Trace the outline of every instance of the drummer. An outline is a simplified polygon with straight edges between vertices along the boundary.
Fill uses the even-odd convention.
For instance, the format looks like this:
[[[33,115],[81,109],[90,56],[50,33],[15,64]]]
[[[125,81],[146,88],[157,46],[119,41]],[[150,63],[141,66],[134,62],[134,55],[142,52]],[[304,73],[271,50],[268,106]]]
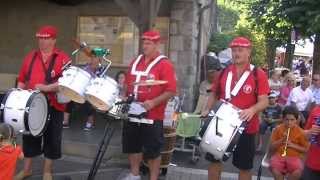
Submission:
[[[160,39],[160,34],[156,31],[146,31],[142,37],[142,46],[143,54],[134,59],[130,65],[126,77],[126,84],[128,88],[127,95],[133,94],[136,101],[141,102],[147,111],[146,119],[152,120],[152,124],[148,124],[136,122],[124,122],[123,129],[123,152],[128,153],[128,157],[130,165],[130,173],[122,180],[140,180],[139,169],[143,156],[147,161],[150,172],[150,180],[157,180],[158,178],[160,166],[160,151],[164,141],[163,132],[163,127],[164,111],[168,100],[176,94],[176,79],[174,67],[171,61],[166,57],[161,55],[159,51]],[[142,81],[144,80],[162,80],[167,82],[166,84],[150,86],[133,86],[133,82],[139,82],[140,77]]]
[[[48,112],[51,117],[46,130],[42,137],[34,137],[30,135],[23,135],[23,152],[25,156],[24,166],[23,170],[18,173],[15,179],[20,180],[32,175],[32,158],[40,155],[43,153],[45,158],[44,162],[43,175],[43,180],[52,180],[52,168],[54,160],[61,158],[61,150],[62,128],[64,105],[57,102],[56,93],[58,90],[58,85],[57,80],[62,74],[62,67],[71,60],[68,55],[56,47],[57,30],[55,26],[47,25],[42,27],[37,31],[36,35],[38,43],[38,48],[33,50],[27,54],[23,61],[23,63],[18,78],[18,88],[27,89],[36,89],[47,95],[49,102],[48,101],[49,107]]]
[[[216,100],[223,99],[228,101],[242,110],[240,113],[240,118],[248,123],[244,132],[241,136],[233,155],[233,165],[239,169],[239,180],[248,180],[252,177],[250,170],[252,170],[255,151],[255,136],[259,130],[259,124],[258,113],[267,107],[268,103],[268,97],[269,89],[267,76],[263,70],[259,68],[253,68],[250,64],[252,45],[249,39],[242,37],[237,37],[231,41],[230,46],[232,50],[232,55],[233,63],[227,67],[222,71],[218,80],[216,84],[214,83],[212,87],[212,92],[210,96],[206,110],[202,113],[203,117],[208,115],[209,110],[213,108]],[[221,178],[222,164],[220,161],[216,160],[214,156],[208,153],[205,158],[211,162],[211,163],[208,169],[208,176],[210,180],[217,180]],[[235,87],[239,87],[238,91],[237,91]],[[247,77],[244,75],[250,73]],[[228,88],[231,91],[227,91]]]

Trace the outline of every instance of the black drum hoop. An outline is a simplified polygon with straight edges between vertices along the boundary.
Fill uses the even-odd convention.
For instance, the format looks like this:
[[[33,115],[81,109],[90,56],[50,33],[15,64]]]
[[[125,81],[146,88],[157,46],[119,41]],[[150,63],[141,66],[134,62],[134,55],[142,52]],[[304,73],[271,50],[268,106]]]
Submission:
[[[0,115],[0,122],[4,122],[4,118],[5,108],[6,102],[9,96],[15,89],[11,89],[7,91],[1,102]]]

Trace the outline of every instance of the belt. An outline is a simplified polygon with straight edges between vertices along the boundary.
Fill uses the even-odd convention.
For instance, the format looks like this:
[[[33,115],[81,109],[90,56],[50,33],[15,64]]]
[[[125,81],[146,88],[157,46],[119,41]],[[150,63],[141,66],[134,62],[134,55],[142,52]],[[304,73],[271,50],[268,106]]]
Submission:
[[[131,122],[140,123],[149,124],[153,124],[154,122],[154,120],[150,119],[143,118],[139,119],[140,118],[129,117],[129,121]]]

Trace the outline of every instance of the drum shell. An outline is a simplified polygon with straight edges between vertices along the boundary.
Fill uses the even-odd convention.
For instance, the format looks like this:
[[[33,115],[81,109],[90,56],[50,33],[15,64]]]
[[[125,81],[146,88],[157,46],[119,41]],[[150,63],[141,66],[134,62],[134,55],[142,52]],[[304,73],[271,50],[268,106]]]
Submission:
[[[41,93],[36,91],[16,89],[13,89],[8,91],[2,101],[1,106],[2,117],[4,122],[9,124],[13,127],[15,131],[30,134],[34,136],[41,136],[44,131],[45,131],[47,123],[48,106],[46,97]],[[40,109],[35,109],[38,107]]]
[[[78,67],[74,66],[70,66],[69,68],[64,71],[63,70],[62,77],[60,77],[58,81],[59,87],[59,92],[60,92],[71,100],[78,103],[84,103],[85,101],[85,95],[86,87],[90,84],[91,76],[89,73],[82,69]]]
[[[234,149],[229,145],[238,142],[233,140],[236,136],[238,138],[239,132],[243,127],[245,123],[239,119],[239,109],[235,107],[229,103],[222,103],[214,116],[212,116],[209,124],[203,136],[201,141],[200,146],[203,151],[211,154],[217,159],[222,160],[226,160],[225,156],[227,152],[229,153]]]
[[[108,111],[114,104],[115,103],[118,96],[119,92],[118,84],[112,78],[108,77],[100,77],[92,80],[90,84],[86,89],[85,96],[88,101],[96,108],[101,111]]]

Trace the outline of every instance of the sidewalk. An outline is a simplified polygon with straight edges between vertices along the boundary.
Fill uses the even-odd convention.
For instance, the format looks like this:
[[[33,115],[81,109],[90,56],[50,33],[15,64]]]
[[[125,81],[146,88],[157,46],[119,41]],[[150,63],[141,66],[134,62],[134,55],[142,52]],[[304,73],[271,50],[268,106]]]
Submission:
[[[63,157],[55,162],[53,171],[54,173],[54,180],[79,180],[86,180],[91,167],[92,162],[95,156],[104,131],[105,125],[107,121],[100,114],[97,119],[96,128],[91,131],[85,131],[82,129],[85,123],[84,119],[78,117],[84,117],[77,113],[71,122],[71,129],[64,129],[63,136]],[[95,179],[98,180],[116,180],[119,175],[128,170],[127,155],[122,154],[121,145],[121,138],[122,130],[121,121],[113,121],[112,124],[116,129]],[[175,151],[172,158],[172,163],[177,165],[177,167],[169,166],[166,177],[161,177],[162,180],[190,180],[207,179],[207,168],[209,163],[202,158],[196,164],[190,163],[191,153],[179,152]],[[230,160],[224,163],[224,173],[222,174],[223,180],[237,180],[237,169],[233,167]],[[42,157],[39,157],[34,160],[33,169],[33,177],[26,180],[42,180]],[[262,155],[257,155],[254,167],[253,174],[256,174],[259,163],[262,159]],[[263,176],[270,176],[270,174],[265,168],[263,171]],[[18,162],[18,167],[19,171],[22,167],[22,162]],[[143,180],[148,180],[147,176],[143,176]],[[268,180],[271,178],[264,178],[264,180]]]

